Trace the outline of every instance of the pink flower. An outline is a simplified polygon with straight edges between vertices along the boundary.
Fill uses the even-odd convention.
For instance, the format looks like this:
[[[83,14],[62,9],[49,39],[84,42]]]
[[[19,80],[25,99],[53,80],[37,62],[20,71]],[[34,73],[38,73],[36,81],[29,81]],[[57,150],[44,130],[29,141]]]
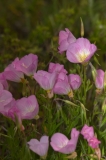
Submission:
[[[33,95],[30,96],[26,98],[24,97],[16,101],[16,106],[19,111],[21,115],[21,119],[32,119],[37,115],[39,111],[39,107],[36,97]]]
[[[20,82],[22,78],[23,80],[24,78],[24,76],[22,72],[16,70],[16,65],[19,60],[17,57],[11,64],[7,66],[3,73],[3,74],[5,78],[5,79],[16,82]]]
[[[90,59],[94,54],[97,49],[97,47],[93,44],[91,44],[89,40],[85,38],[79,38],[75,41],[77,42],[72,43],[68,48],[66,54],[68,60],[73,63],[84,63],[89,61]]]
[[[100,147],[98,146],[101,142],[95,137],[92,137],[88,142],[89,146],[93,148],[95,148],[93,149]]]
[[[72,91],[72,90],[68,81],[68,76],[64,73],[60,73],[58,76],[57,81],[53,89],[53,92],[56,94],[61,94],[59,95],[65,94],[63,95],[68,95],[73,92]]]
[[[4,86],[2,87],[6,90],[8,90],[9,86],[8,88],[8,84],[6,80],[3,72],[1,73],[0,74],[0,83]]]
[[[59,53],[61,54],[68,49],[69,45],[76,41],[76,39],[73,35],[69,30],[69,29],[66,28],[64,32],[63,30],[59,32],[59,45],[58,50],[59,48]]]
[[[58,63],[52,63],[52,61],[49,65],[49,67],[48,72],[51,73],[55,72],[59,73],[62,72],[66,74],[67,74],[67,72],[64,68],[64,65],[62,65]]]
[[[34,74],[34,78],[44,90],[52,90],[54,86],[57,76],[57,73],[51,73],[41,70],[38,71],[38,72]]]
[[[37,154],[42,157],[47,155],[49,144],[48,136],[42,136],[39,142],[37,139],[32,139],[28,142],[27,142],[29,146],[30,149]]]
[[[51,142],[50,143],[52,147],[54,150],[65,154],[69,154],[75,151],[79,135],[79,131],[78,131],[74,128],[73,127],[71,134],[71,139],[70,140],[64,135],[60,133],[55,133],[51,138]]]
[[[3,90],[3,86],[0,82],[0,90]]]
[[[95,82],[96,88],[101,89],[103,89],[104,83],[104,71],[100,69],[96,71],[96,77]]]
[[[35,55],[31,53],[30,54],[23,57],[16,63],[16,70],[19,71],[20,71],[29,76],[33,75],[36,71],[38,63],[38,59],[37,55]]]
[[[13,98],[11,93],[9,91],[5,90],[0,90],[0,110],[1,114],[4,109],[4,106],[11,102]]]
[[[93,136],[94,138],[94,131],[93,127],[90,127],[85,124],[81,131],[81,133],[84,137],[84,139],[87,139],[88,142],[90,138],[91,139]]]
[[[68,76],[69,80],[69,83],[72,89],[75,90],[79,88],[81,84],[81,79],[79,75],[75,74],[69,74]]]

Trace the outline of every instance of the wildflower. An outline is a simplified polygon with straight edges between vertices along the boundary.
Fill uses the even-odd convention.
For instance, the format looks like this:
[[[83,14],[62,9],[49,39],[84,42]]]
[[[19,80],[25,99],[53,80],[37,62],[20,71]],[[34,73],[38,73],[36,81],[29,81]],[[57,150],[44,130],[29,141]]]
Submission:
[[[17,57],[11,64],[6,67],[3,73],[4,76],[6,80],[14,81],[15,82],[21,82],[21,79],[24,79],[24,76],[22,72],[16,70],[16,65],[19,60]]]
[[[99,148],[99,146],[98,146],[101,142],[96,138],[94,134],[94,130],[93,127],[90,127],[85,124],[81,131],[81,133],[84,137],[84,140],[85,138],[88,142],[88,145],[94,149]]]
[[[58,94],[63,95],[61,94],[65,95],[68,95],[69,97],[73,97],[72,89],[71,88],[68,80],[68,76],[64,73],[60,73],[58,76],[56,83],[53,89],[53,92],[56,94]]]
[[[51,98],[53,97],[53,88],[55,84],[57,76],[57,73],[53,72],[55,73],[51,73],[41,70],[38,71],[38,72],[34,74],[34,78],[44,90],[46,90],[48,94],[48,97]]]
[[[37,139],[32,139],[28,142],[26,143],[28,144],[30,149],[37,154],[43,158],[45,157],[45,159],[48,151],[49,143],[48,136],[42,136],[39,142]]]
[[[90,147],[95,148],[93,149],[100,147],[98,146],[101,142],[95,137],[93,137],[89,139],[88,143]]]
[[[74,127],[71,132],[71,139],[70,140],[64,135],[60,133],[55,133],[51,138],[51,142],[50,143],[52,147],[54,150],[65,154],[69,154],[75,151],[79,135],[79,131],[77,131]]]
[[[92,138],[93,136],[94,138],[94,131],[93,127],[90,127],[85,124],[82,129],[81,132],[81,134],[85,137],[83,138],[88,140]]]
[[[59,48],[59,53],[61,54],[68,49],[69,45],[76,41],[76,39],[73,35],[69,30],[67,27],[64,32],[63,30],[59,32],[59,45],[58,50]]]
[[[75,74],[69,74],[68,76],[69,80],[69,83],[72,89],[75,90],[79,88],[81,84],[81,79],[79,75]]]
[[[36,71],[38,63],[38,59],[37,55],[35,55],[31,53],[30,54],[23,57],[18,61],[17,61],[16,65],[16,69],[17,71],[21,71],[22,72],[28,76],[29,76],[33,75]]]
[[[37,115],[39,111],[39,107],[36,97],[33,95],[30,96],[26,98],[27,97],[24,97],[16,101],[16,106],[19,111],[21,115],[21,119],[32,119]]]
[[[64,65],[62,65],[58,63],[52,63],[52,61],[49,65],[49,67],[48,72],[51,73],[55,72],[59,73],[62,72],[66,74],[67,74],[67,72],[64,68]]]
[[[85,38],[78,38],[77,40],[68,47],[66,54],[68,60],[73,63],[81,63],[83,64],[89,61],[90,59],[94,54],[97,49],[97,47],[93,44],[91,44],[89,40]]]

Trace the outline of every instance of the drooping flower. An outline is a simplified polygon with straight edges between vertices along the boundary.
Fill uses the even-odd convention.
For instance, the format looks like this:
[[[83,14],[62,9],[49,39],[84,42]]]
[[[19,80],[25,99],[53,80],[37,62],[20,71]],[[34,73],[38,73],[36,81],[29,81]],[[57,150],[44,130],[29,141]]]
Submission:
[[[64,32],[63,30],[59,32],[59,45],[58,50],[59,48],[59,53],[61,54],[68,49],[69,45],[76,41],[76,39],[73,35],[69,30],[67,27]]]
[[[94,138],[94,131],[93,127],[89,127],[89,126],[85,124],[82,129],[81,132],[81,134],[85,137],[83,138],[88,140],[92,138],[93,136]]]
[[[100,143],[102,143],[95,137],[93,137],[89,139],[88,143],[90,147],[96,149],[94,148],[98,148]]]
[[[16,65],[19,60],[17,57],[11,64],[6,67],[3,73],[4,76],[6,80],[14,81],[15,82],[21,82],[21,79],[24,79],[24,76],[22,72],[16,70]]]
[[[55,84],[57,76],[57,73],[56,72],[52,73],[47,72],[42,70],[39,70],[38,72],[34,74],[34,78],[44,90],[46,90],[48,94],[48,97],[51,98],[53,97],[53,88]]]
[[[20,71],[29,76],[33,75],[36,71],[38,63],[38,59],[37,55],[35,55],[31,53],[30,54],[23,57],[16,63],[16,70]]]
[[[91,44],[89,40],[85,38],[79,38],[75,41],[77,42],[72,43],[68,48],[66,54],[68,60],[73,63],[85,63],[89,61],[90,59],[94,54],[97,49],[96,45],[92,44]]]
[[[59,153],[69,154],[75,151],[76,148],[79,135],[79,131],[78,131],[74,128],[73,127],[71,134],[71,139],[69,140],[66,136],[61,133],[55,133],[51,138],[51,142],[50,143],[53,149],[56,151],[61,152]]]
[[[60,73],[58,76],[56,83],[53,89],[53,92],[56,94],[58,94],[63,95],[61,94],[65,95],[68,95],[72,97],[73,95],[72,90],[69,83],[68,78],[68,76],[64,73]]]
[[[69,80],[69,83],[72,89],[75,90],[79,88],[81,84],[81,79],[79,75],[75,74],[69,74],[68,76]]]
[[[55,72],[59,73],[62,72],[66,74],[67,74],[67,72],[64,68],[64,65],[62,65],[58,63],[52,63],[52,61],[49,65],[49,67],[48,72],[51,73]]]
[[[32,139],[28,142],[26,143],[28,144],[30,149],[37,154],[42,157],[46,157],[48,151],[49,143],[48,136],[42,136],[39,142],[37,139]]]
[[[105,72],[102,70],[100,69],[96,71],[95,85],[97,89],[103,89],[104,83],[104,76]]]
[[[93,148],[95,149],[100,147],[98,146],[101,142],[96,138],[94,134],[94,130],[93,127],[90,127],[85,124],[81,131],[81,134],[84,136],[84,140],[85,138],[88,142],[88,145]]]

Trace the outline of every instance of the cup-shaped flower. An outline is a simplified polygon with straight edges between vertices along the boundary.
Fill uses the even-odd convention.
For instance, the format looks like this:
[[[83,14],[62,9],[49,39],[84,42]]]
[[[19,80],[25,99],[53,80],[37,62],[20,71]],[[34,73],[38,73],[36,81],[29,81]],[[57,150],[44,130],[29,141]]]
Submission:
[[[38,72],[34,74],[34,78],[44,90],[52,90],[56,81],[57,75],[57,73],[53,72],[55,73],[51,73],[41,70],[38,71]]]
[[[68,76],[64,73],[60,73],[58,76],[56,83],[53,89],[53,92],[56,94],[58,94],[63,95],[61,94],[65,95],[69,95],[72,94],[72,90],[69,83],[68,78]]]
[[[74,128],[73,127],[71,134],[71,139],[70,140],[64,135],[60,133],[55,133],[51,138],[51,142],[50,143],[52,147],[54,150],[65,154],[69,154],[75,151],[76,148],[79,135],[79,131],[78,131]]]
[[[29,76],[33,75],[36,71],[38,63],[38,59],[37,55],[35,55],[31,53],[30,54],[23,57],[16,63],[16,68],[17,70],[22,72],[28,76]]]
[[[88,142],[88,143],[90,147],[96,149],[94,148],[98,148],[100,143],[101,143],[96,137],[92,137]]]
[[[8,84],[6,80],[3,72],[1,73],[0,74],[0,83],[4,86],[2,87],[6,90],[8,90],[9,86],[8,88]]]
[[[71,44],[76,41],[76,39],[73,35],[69,30],[67,27],[64,32],[63,30],[59,32],[59,45],[58,50],[59,48],[59,53],[61,54],[65,51],[66,51],[70,44]]]
[[[82,129],[81,132],[82,136],[83,134],[84,139],[86,139],[88,141],[90,141],[88,140],[94,137],[94,131],[93,127],[90,127],[85,124]]]
[[[69,83],[72,89],[75,90],[79,88],[81,84],[81,79],[79,75],[75,74],[69,74],[68,76],[69,80]]]
[[[103,89],[104,83],[104,73],[106,73],[102,70],[100,69],[96,71],[95,85],[97,89]]]
[[[66,54],[68,60],[73,63],[83,63],[83,64],[89,61],[90,59],[94,54],[97,49],[96,45],[92,44],[91,44],[89,40],[85,38],[79,38],[75,41],[77,42],[72,43],[68,48]]]
[[[49,67],[48,72],[51,73],[55,72],[59,73],[62,72],[66,74],[67,74],[67,72],[64,68],[64,65],[62,65],[58,63],[52,63],[52,61],[49,65]]]
[[[13,98],[11,93],[9,91],[5,90],[0,90],[0,111],[1,113],[4,109],[4,106],[11,102]]]
[[[16,101],[16,106],[19,111],[21,115],[21,119],[32,119],[37,115],[39,111],[39,107],[36,97],[33,95],[30,96],[26,98],[24,97]]]
[[[16,82],[20,82],[22,78],[23,80],[24,78],[24,76],[22,72],[16,70],[16,64],[19,60],[17,57],[11,64],[6,67],[3,73],[4,76],[6,80],[8,80]]]
[[[49,144],[48,136],[42,136],[39,142],[37,139],[32,139],[28,142],[26,143],[28,144],[30,149],[37,154],[42,157],[45,157],[47,155]]]

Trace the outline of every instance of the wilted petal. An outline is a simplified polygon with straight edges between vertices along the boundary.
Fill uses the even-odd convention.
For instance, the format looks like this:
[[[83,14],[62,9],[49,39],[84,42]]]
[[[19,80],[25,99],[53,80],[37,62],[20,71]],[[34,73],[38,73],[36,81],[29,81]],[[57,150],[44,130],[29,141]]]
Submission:
[[[88,142],[89,146],[93,148],[98,148],[100,143],[101,143],[96,137],[92,137]]]
[[[81,134],[85,137],[83,138],[88,140],[87,141],[93,137],[94,137],[94,131],[93,127],[90,127],[85,124],[81,131]]]

